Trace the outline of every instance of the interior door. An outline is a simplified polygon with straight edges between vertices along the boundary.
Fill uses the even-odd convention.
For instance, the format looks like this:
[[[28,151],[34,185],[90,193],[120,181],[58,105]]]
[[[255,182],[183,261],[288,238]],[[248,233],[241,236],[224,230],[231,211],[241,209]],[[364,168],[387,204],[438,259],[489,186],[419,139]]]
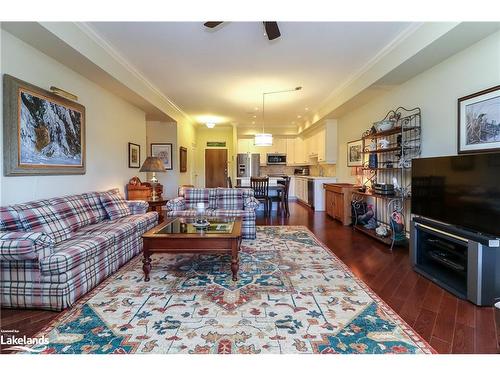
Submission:
[[[205,149],[205,188],[223,187],[227,187],[228,166],[227,149]]]

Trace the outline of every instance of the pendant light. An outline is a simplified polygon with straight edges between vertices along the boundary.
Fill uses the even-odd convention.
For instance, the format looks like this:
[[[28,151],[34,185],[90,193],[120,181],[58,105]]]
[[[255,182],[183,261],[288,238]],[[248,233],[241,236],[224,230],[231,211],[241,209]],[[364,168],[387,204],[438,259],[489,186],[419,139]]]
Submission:
[[[254,144],[256,146],[272,146],[273,142],[273,136],[269,133],[265,133],[265,96],[267,95],[280,93],[296,91],[301,90],[300,86],[293,89],[277,91],[269,92],[264,92],[262,98],[262,133],[255,133]]]

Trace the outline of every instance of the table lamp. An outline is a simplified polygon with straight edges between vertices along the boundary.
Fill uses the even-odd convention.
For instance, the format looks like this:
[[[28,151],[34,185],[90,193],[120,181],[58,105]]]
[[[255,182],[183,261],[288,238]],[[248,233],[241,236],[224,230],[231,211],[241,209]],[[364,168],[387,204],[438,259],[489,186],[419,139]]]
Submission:
[[[165,167],[163,162],[160,158],[156,157],[147,157],[139,171],[142,172],[151,172],[152,174],[151,182],[152,188],[152,201],[160,199],[156,194],[156,187],[158,180],[156,177],[156,172],[165,172]]]

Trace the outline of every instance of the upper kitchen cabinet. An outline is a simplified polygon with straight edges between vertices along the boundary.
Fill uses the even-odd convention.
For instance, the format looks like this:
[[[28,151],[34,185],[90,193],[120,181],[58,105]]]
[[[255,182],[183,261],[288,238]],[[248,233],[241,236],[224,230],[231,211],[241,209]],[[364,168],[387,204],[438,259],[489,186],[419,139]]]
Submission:
[[[333,164],[337,162],[338,147],[337,128],[337,120],[326,120],[323,124],[307,133],[305,141],[305,146],[307,158],[312,162],[316,161],[319,163],[326,163]]]
[[[287,160],[287,164],[288,166],[292,166],[295,165],[295,146],[296,140],[292,138],[287,138],[286,141],[286,148]]]

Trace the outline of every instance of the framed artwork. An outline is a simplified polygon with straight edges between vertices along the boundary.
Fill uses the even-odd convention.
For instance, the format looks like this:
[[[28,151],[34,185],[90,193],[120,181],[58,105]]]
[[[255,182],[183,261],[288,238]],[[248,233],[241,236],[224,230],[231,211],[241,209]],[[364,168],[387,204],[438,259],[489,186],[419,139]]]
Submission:
[[[352,141],[347,143],[347,166],[349,167],[353,167],[362,166],[363,164],[363,159],[362,140],[355,140],[357,141]]]
[[[466,153],[492,151],[496,151],[500,150],[500,85],[499,85],[458,99],[458,153]]]
[[[48,175],[85,174],[85,107],[79,104],[56,95],[48,91],[8,75],[4,75],[3,82],[4,117],[3,121],[4,139],[4,172],[6,176],[27,175]]]
[[[140,156],[140,145],[133,143],[128,142],[128,167],[131,168],[140,168],[140,161],[141,163]]]
[[[151,156],[160,158],[163,162],[166,170],[172,170],[173,168],[172,157],[172,143],[151,143]]]
[[[180,149],[179,157],[180,165],[180,173],[187,172],[187,148],[181,146]]]

